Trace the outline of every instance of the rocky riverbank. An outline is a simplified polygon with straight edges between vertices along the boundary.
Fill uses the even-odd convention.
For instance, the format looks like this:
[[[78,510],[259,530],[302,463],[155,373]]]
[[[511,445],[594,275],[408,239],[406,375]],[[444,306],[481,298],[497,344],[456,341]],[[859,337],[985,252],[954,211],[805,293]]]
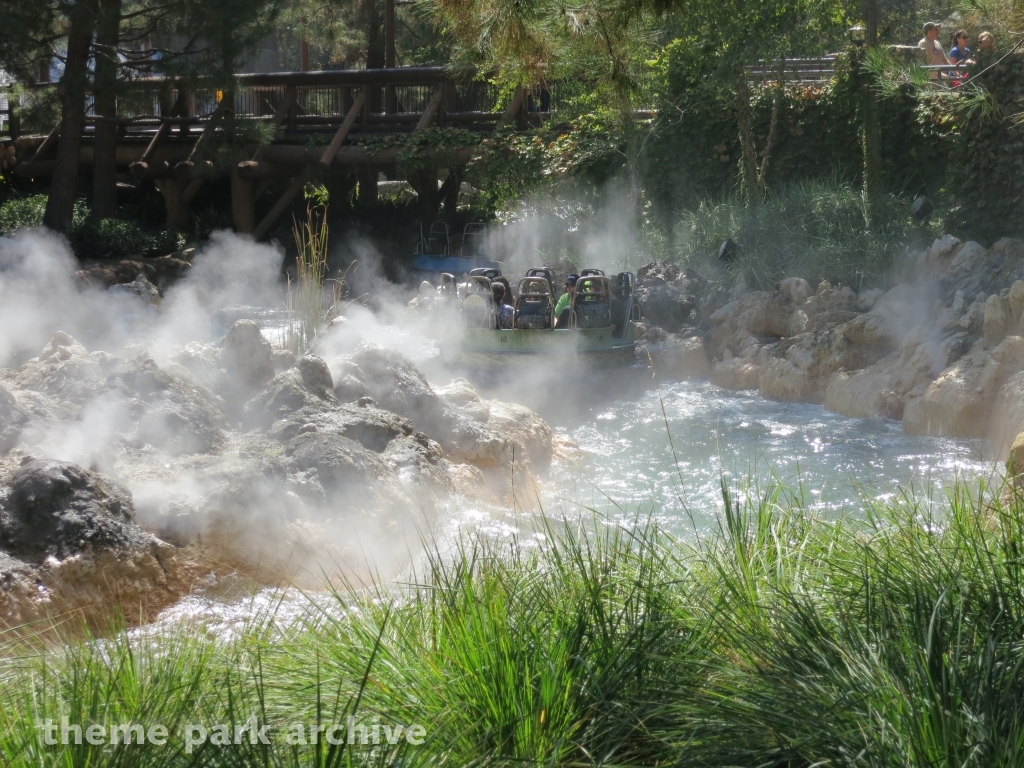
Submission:
[[[927,250],[908,254],[898,267],[891,290],[857,290],[823,281],[813,286],[801,277],[782,280],[775,291],[750,291],[741,283],[726,286],[710,283],[667,264],[650,264],[638,271],[638,286],[649,324],[641,361],[651,356],[660,375],[708,379],[727,389],[754,390],[773,400],[821,403],[834,412],[853,417],[897,419],[909,434],[984,438],[992,459],[1009,460],[1015,474],[1024,470],[1024,242],[1005,238],[989,249],[948,235],[935,241]]]
[[[536,472],[545,472],[552,459],[552,433],[545,423],[525,407],[486,401],[463,379],[434,390],[414,364],[399,353],[363,344],[350,356],[329,360],[274,350],[254,321],[237,321],[218,344],[190,342],[157,361],[147,349],[129,348],[116,355],[88,349],[59,331],[39,354],[16,369],[0,370],[0,627],[69,611],[100,621],[116,607],[128,617],[147,617],[191,591],[233,573],[261,583],[302,580],[317,582],[337,571],[357,577],[371,567],[381,574],[402,566],[444,502],[455,496],[498,503],[528,498]],[[141,275],[132,285],[146,287]]]

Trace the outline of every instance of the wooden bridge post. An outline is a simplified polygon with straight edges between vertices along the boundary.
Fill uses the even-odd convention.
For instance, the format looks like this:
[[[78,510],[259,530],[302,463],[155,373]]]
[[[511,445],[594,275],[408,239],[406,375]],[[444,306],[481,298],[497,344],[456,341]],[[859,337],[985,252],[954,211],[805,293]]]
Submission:
[[[176,178],[160,178],[153,181],[164,198],[167,212],[166,229],[173,231],[180,231],[188,228],[191,221],[191,215],[188,205],[182,200],[186,181]]]
[[[239,174],[239,168],[235,166],[232,170],[231,179],[231,193],[233,224],[236,231],[241,234],[249,234],[253,232],[256,226],[255,215],[255,182],[250,179],[242,179]]]

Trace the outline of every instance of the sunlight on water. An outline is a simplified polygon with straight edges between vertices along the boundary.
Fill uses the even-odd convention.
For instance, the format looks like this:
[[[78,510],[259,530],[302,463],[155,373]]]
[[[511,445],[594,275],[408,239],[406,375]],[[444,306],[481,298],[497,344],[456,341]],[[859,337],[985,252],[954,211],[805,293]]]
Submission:
[[[657,521],[680,533],[690,527],[689,514],[701,529],[712,524],[722,505],[720,483],[723,475],[737,484],[750,477],[763,486],[775,479],[788,487],[801,490],[809,508],[828,514],[861,509],[865,498],[884,499],[906,488],[920,496],[941,498],[942,488],[957,476],[973,477],[991,475],[996,470],[981,458],[981,441],[906,436],[897,421],[852,419],[830,413],[821,406],[772,402],[752,393],[729,392],[706,383],[679,382],[662,386],[662,399],[654,388],[633,399],[595,406],[589,416],[555,429],[581,448],[579,461],[556,463],[549,482],[552,498],[613,514],[653,513]]]

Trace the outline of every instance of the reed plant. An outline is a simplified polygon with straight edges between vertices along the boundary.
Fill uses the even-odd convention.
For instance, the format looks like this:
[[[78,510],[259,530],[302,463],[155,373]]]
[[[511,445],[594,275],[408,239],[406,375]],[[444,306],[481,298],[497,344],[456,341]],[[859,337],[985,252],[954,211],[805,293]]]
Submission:
[[[304,220],[293,219],[293,234],[297,250],[295,262],[296,274],[294,283],[289,275],[286,306],[289,314],[285,337],[285,347],[301,357],[307,353],[324,330],[333,310],[333,302],[325,297],[324,285],[326,276],[329,235],[326,208],[315,209],[308,205]]]
[[[750,482],[736,489],[723,485],[719,527],[679,540],[659,529],[650,519],[538,523],[533,535],[501,540],[469,535],[453,548],[432,547],[423,565],[402,584],[342,588],[312,598],[301,617],[266,611],[226,636],[189,623],[40,649],[8,647],[0,666],[0,763],[12,766],[199,766],[449,765],[640,766],[1017,766],[1024,762],[1024,499],[1013,489],[959,483],[939,502],[906,494],[884,503],[867,501],[864,514],[818,518],[805,503],[802,490]],[[44,745],[40,724],[64,716],[74,723],[164,723],[171,732],[166,746]],[[288,725],[343,723],[350,714],[364,723],[423,724],[424,744],[288,744]],[[253,715],[269,726],[270,744],[204,745],[187,752],[179,728],[189,723],[244,723]]]

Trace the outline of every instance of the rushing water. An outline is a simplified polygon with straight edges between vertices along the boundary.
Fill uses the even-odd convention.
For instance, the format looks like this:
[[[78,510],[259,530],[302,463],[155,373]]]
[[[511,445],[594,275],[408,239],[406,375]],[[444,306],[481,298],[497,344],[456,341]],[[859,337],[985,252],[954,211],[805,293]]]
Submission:
[[[681,532],[695,524],[699,529],[711,525],[722,505],[721,482],[724,476],[734,487],[749,481],[763,486],[776,481],[802,494],[808,506],[822,514],[858,511],[868,499],[886,499],[905,489],[920,496],[937,498],[956,476],[973,477],[994,472],[992,464],[982,460],[980,441],[905,436],[898,421],[847,419],[815,405],[775,403],[754,393],[729,392],[707,383],[680,382],[648,387],[637,396],[594,403],[584,415],[560,421],[557,412],[548,416],[558,432],[579,446],[578,460],[557,462],[549,482],[552,493],[570,503],[631,516],[646,510],[661,524]]]

